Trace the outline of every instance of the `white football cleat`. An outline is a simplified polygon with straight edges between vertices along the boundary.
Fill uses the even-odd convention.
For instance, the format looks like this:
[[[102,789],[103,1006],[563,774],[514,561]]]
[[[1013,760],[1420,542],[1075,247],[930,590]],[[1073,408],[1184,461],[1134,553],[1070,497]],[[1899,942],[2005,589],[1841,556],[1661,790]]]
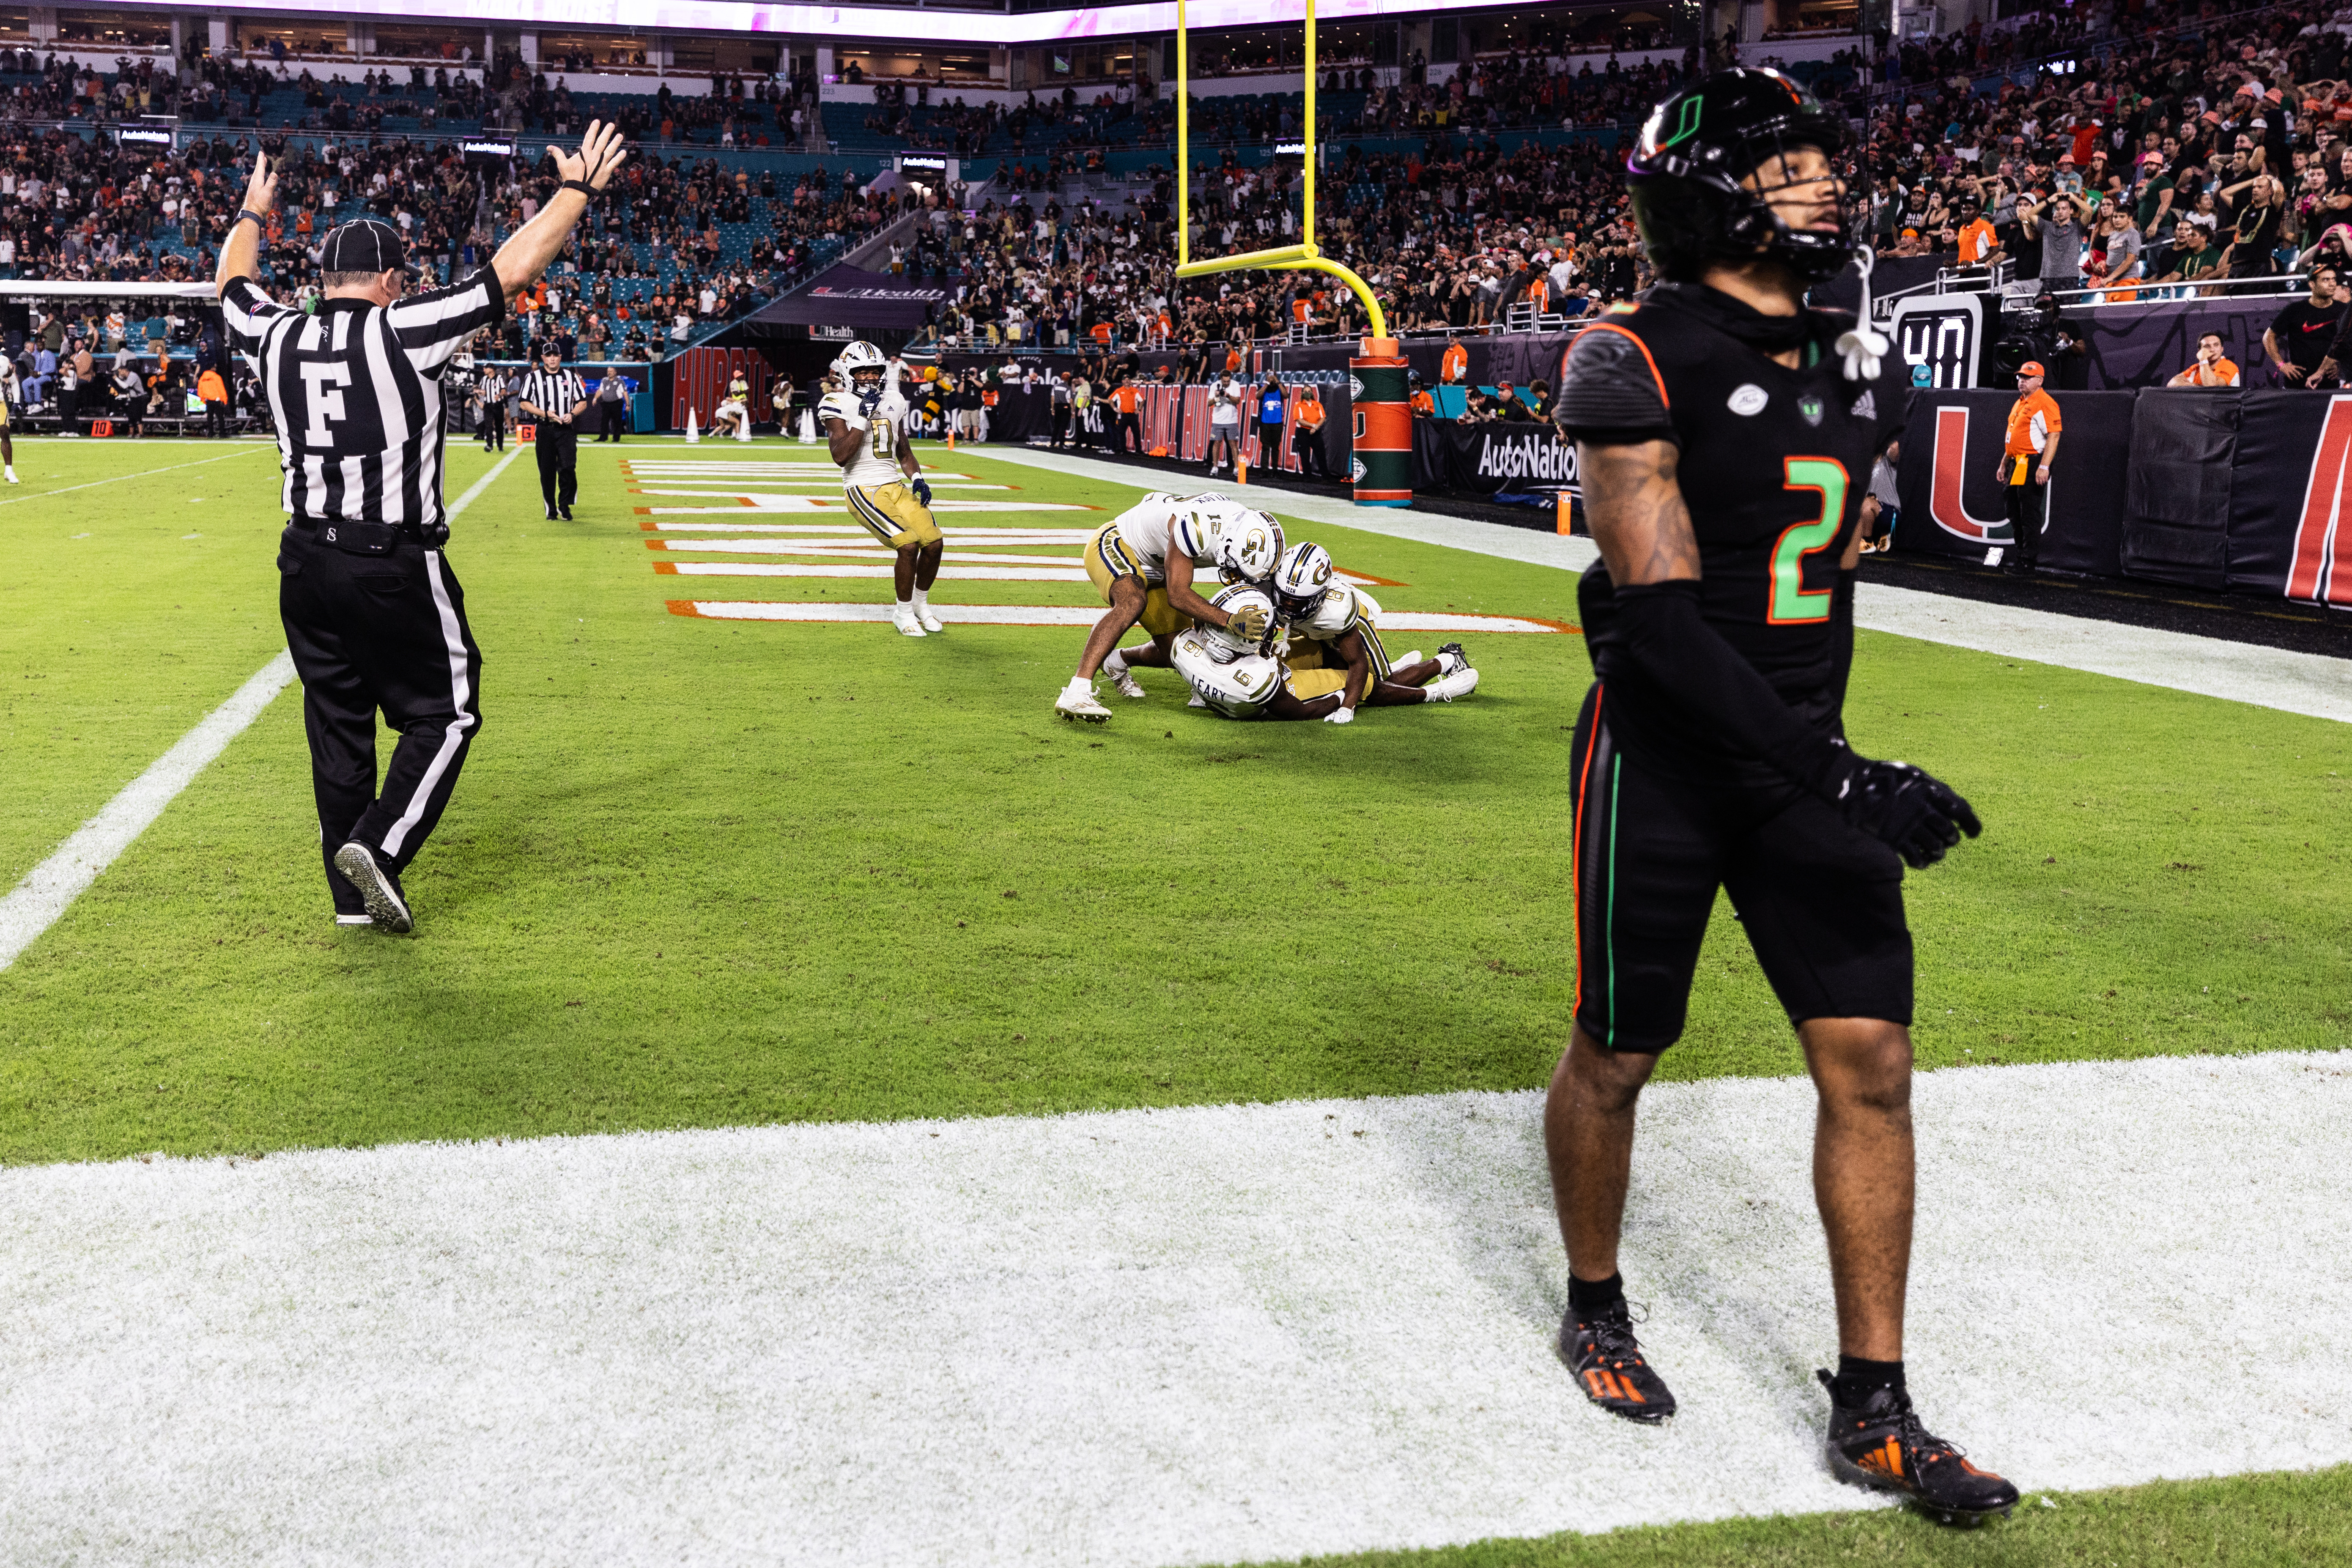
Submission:
[[[1478,672],[1473,668],[1465,666],[1433,681],[1423,688],[1425,700],[1450,702],[1475,690],[1478,682]]]
[[[939,634],[945,630],[944,625],[931,611],[928,605],[916,609],[916,616],[926,634]]]
[[[1187,704],[1188,708],[1198,709],[1205,709],[1208,705],[1204,699],[1196,690],[1190,699]]]
[[[1401,658],[1394,661],[1392,667],[1398,668],[1408,668],[1422,661],[1423,655],[1421,650],[1415,649],[1408,653]]]
[[[1103,723],[1111,717],[1111,710],[1097,701],[1091,684],[1074,679],[1056,699],[1055,708],[1058,715],[1066,721],[1081,721],[1090,723]]]
[[[1148,694],[1134,678],[1121,653],[1115,649],[1103,663],[1101,672],[1123,696],[1131,699],[1144,699]]]
[[[899,605],[894,608],[892,615],[892,623],[897,631],[905,636],[922,638],[928,633],[910,605]]]

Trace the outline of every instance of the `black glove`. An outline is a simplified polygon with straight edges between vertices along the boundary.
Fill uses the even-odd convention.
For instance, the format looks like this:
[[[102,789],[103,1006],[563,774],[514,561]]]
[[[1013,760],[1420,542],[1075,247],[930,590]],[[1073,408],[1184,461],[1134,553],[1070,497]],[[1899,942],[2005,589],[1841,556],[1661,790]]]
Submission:
[[[861,391],[857,395],[861,411],[870,417],[883,398],[885,393],[881,387],[877,386],[871,389]]]
[[[930,487],[926,479],[919,475],[914,477],[908,481],[910,489],[919,502],[928,509],[932,503],[932,494]]]
[[[1900,762],[1865,760],[1845,752],[1846,761],[1832,802],[1849,825],[1891,847],[1914,868],[1923,868],[1940,860],[1963,833],[1972,838],[1981,834],[1981,823],[1967,801],[1950,787],[1916,766]]]

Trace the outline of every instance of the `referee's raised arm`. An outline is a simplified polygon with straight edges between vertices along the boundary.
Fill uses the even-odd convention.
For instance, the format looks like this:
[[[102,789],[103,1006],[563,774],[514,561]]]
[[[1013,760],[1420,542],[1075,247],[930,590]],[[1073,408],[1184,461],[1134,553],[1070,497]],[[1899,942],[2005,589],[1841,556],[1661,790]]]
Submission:
[[[443,374],[463,343],[504,319],[509,300],[536,279],[563,247],[591,197],[605,187],[626,156],[617,127],[592,123],[577,154],[550,149],[563,188],[481,268],[444,287],[411,294],[400,231],[373,218],[342,224],[327,236],[319,255],[324,295],[312,313],[274,301],[253,279],[277,193],[267,158],[257,158],[239,215],[223,246],[215,283],[232,350],[249,363],[277,424],[288,522],[278,552],[281,622],[301,681],[326,874],[337,923],[407,932],[414,923],[402,877],[446,805],[480,721],[480,654],[467,620],[462,592],[442,552],[449,531],[443,489],[447,410]],[[378,787],[374,741],[378,710],[401,737]]]

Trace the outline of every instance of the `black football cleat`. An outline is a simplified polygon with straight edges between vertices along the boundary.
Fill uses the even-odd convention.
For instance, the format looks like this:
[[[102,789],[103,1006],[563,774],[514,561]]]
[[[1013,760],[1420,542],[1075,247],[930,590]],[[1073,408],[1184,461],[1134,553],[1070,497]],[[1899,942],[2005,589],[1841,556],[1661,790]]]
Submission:
[[[359,890],[373,923],[380,930],[394,933],[408,933],[413,928],[413,919],[397,875],[383,863],[368,846],[353,840],[343,845],[336,853],[333,862],[337,870]]]
[[[1559,1356],[1574,1373],[1589,1400],[1612,1414],[1642,1424],[1659,1425],[1674,1415],[1676,1405],[1674,1396],[1641,1352],[1626,1302],[1621,1299],[1607,1308],[1581,1315],[1572,1306],[1563,1319],[1558,1346]]]
[[[1833,1475],[1848,1483],[1902,1495],[1918,1510],[1944,1523],[1972,1527],[1994,1517],[2007,1517],[2020,1498],[2016,1488],[2001,1477],[1975,1468],[1958,1447],[1928,1433],[1913,1409],[1907,1393],[1890,1388],[1876,1389],[1858,1410],[1839,1406],[1832,1374],[1823,1370],[1816,1374],[1831,1394],[1832,1408],[1825,1454]]]

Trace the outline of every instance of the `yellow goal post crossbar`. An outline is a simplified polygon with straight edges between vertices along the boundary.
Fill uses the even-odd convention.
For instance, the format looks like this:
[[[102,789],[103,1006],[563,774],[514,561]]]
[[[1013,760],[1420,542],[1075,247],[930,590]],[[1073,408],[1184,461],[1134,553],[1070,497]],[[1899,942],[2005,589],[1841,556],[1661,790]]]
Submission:
[[[1177,0],[1177,201],[1179,263],[1175,274],[1180,279],[1240,269],[1311,269],[1329,274],[1347,285],[1366,309],[1372,339],[1388,339],[1385,314],[1369,285],[1350,268],[1322,256],[1315,241],[1315,192],[1317,148],[1317,63],[1315,0],[1305,0],[1305,86],[1301,243],[1196,261],[1189,256],[1189,195],[1191,172],[1189,161],[1189,45],[1185,0]]]

